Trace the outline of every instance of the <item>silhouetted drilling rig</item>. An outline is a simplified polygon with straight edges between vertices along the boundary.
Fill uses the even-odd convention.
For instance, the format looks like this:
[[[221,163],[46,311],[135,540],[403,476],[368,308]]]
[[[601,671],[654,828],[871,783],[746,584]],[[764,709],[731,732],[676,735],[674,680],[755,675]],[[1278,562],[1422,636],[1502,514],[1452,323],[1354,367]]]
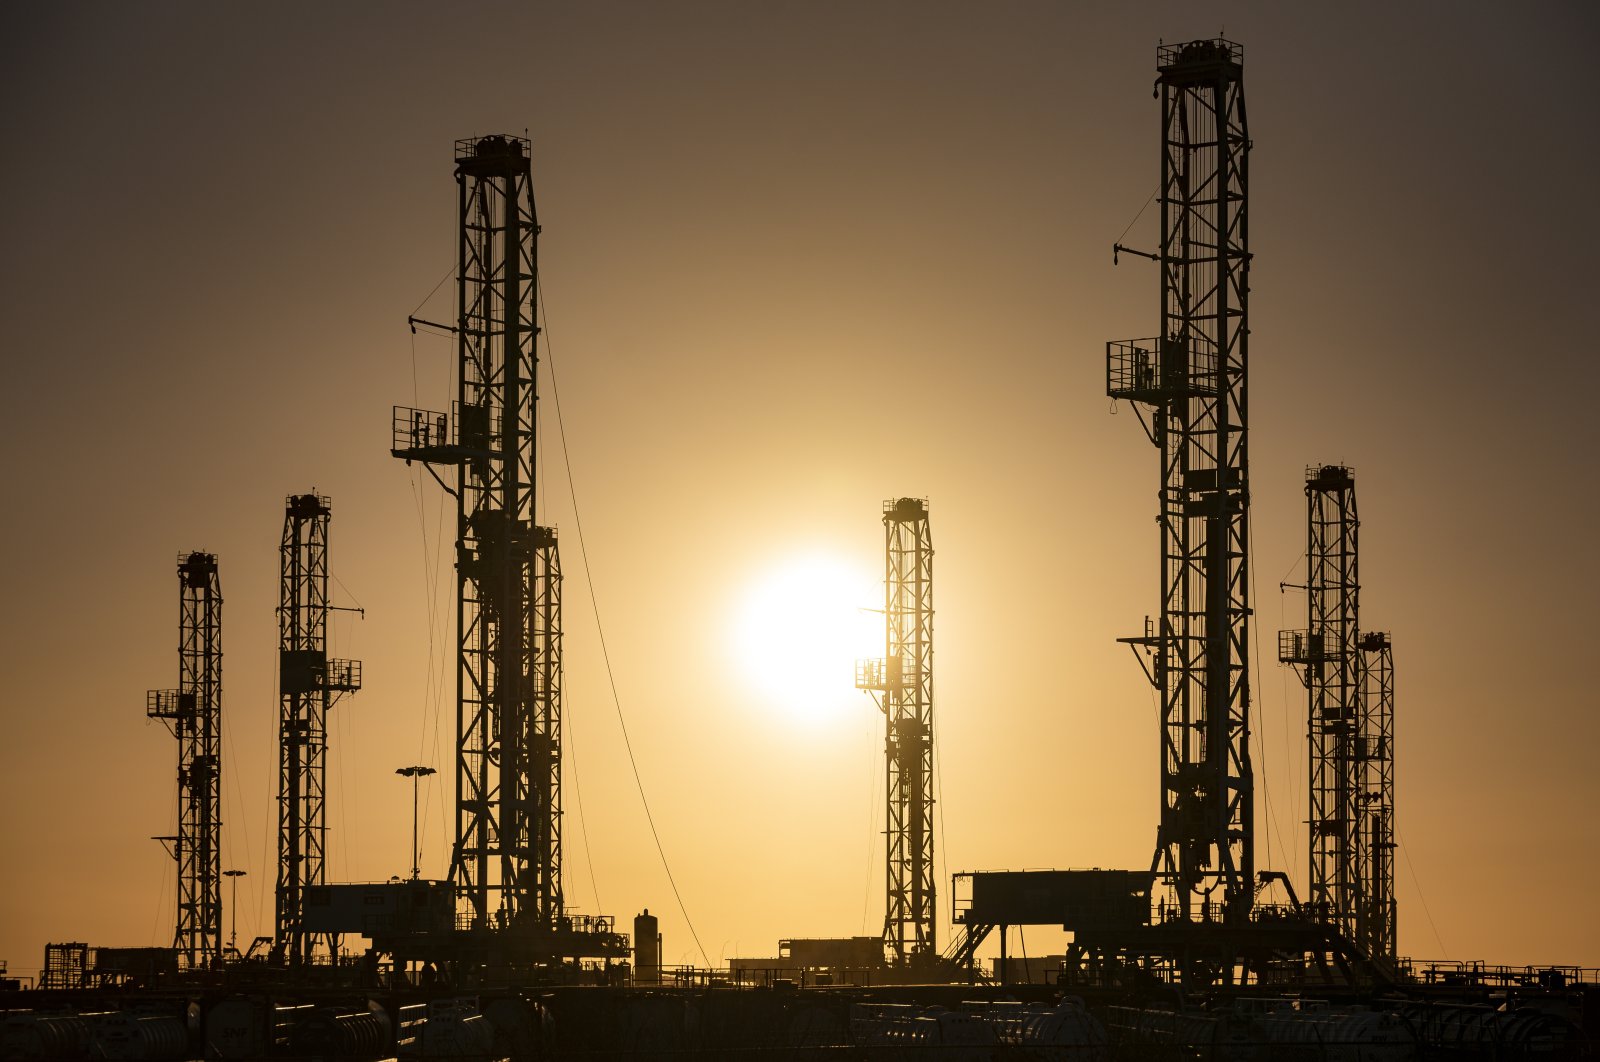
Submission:
[[[927,502],[923,499],[902,498],[884,502],[885,556],[885,656],[857,664],[857,687],[871,692],[885,716],[886,810],[886,906],[883,936],[887,963],[894,968],[927,976],[937,973],[937,916],[933,829],[934,796],[932,543]]]
[[[178,741],[178,834],[156,838],[170,849],[177,864],[178,893],[174,951],[189,968],[207,968],[222,955],[222,908],[220,892],[222,685],[221,611],[223,602],[216,556],[197,551],[179,555],[179,685],[177,689],[151,690],[147,695],[147,717],[162,720]]]
[[[394,406],[390,454],[422,468],[455,500],[455,812],[448,880],[410,879],[365,884],[325,880],[327,714],[341,696],[361,689],[361,663],[328,655],[330,500],[313,492],[287,498],[280,557],[278,850],[274,931],[244,954],[223,946],[220,880],[221,596],[215,555],[180,556],[180,687],[149,693],[148,714],[167,723],[179,743],[178,834],[167,837],[180,877],[173,948],[127,949],[48,944],[38,991],[0,980],[0,1057],[309,1058],[828,1057],[1366,1059],[1587,1057],[1600,1015],[1596,970],[1415,966],[1396,952],[1394,668],[1390,635],[1361,627],[1354,475],[1343,464],[1306,471],[1306,627],[1278,632],[1278,662],[1295,668],[1307,691],[1309,833],[1306,901],[1295,895],[1287,869],[1257,867],[1251,757],[1251,544],[1247,395],[1249,148],[1240,46],[1218,38],[1157,48],[1161,151],[1159,247],[1113,250],[1153,261],[1160,275],[1156,335],[1106,344],[1105,394],[1132,407],[1157,454],[1158,606],[1129,644],[1159,703],[1160,794],[1151,862],[1131,869],[956,872],[951,881],[952,936],[941,951],[934,851],[933,554],[927,499],[905,496],[884,502],[884,656],[857,663],[856,684],[884,714],[884,922],[878,936],[783,939],[773,959],[732,959],[728,969],[664,968],[656,917],[640,914],[632,943],[607,916],[571,914],[562,893],[562,576],[556,530],[537,519],[538,236],[528,140],[503,134],[456,142],[458,265],[454,322],[410,321],[455,338],[456,396],[448,411]],[[1057,925],[1073,935],[1042,981],[1007,960],[1010,927]],[[999,930],[1000,960],[986,977],[976,952]]]
[[[537,236],[528,141],[513,136],[458,141],[456,155],[460,223],[457,325],[433,325],[457,337],[458,395],[453,418],[442,412],[395,407],[392,455],[457,470],[454,487],[439,481],[457,502],[457,644],[456,828],[450,879],[468,922],[445,936],[427,931],[396,937],[396,952],[431,962],[482,963],[509,977],[537,975],[573,958],[624,958],[628,943],[603,916],[574,918],[565,911],[561,882],[561,572],[556,529],[536,524]]]
[[[327,650],[328,598],[328,540],[332,500],[312,493],[287,498],[280,551],[279,656],[279,787],[278,860],[275,896],[275,947],[289,964],[297,966],[316,960],[336,961],[338,953],[338,936],[308,931],[304,918],[308,890],[325,885],[327,716],[338,697],[361,688],[361,661],[330,658]]]

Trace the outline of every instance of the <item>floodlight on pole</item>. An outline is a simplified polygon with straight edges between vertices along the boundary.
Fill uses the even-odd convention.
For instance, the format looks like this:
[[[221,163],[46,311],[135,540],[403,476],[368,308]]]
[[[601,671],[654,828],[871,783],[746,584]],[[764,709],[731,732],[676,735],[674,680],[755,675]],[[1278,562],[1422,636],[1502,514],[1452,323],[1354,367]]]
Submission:
[[[231,869],[222,872],[224,876],[231,879],[231,890],[230,905],[232,920],[229,945],[230,949],[237,955],[237,892],[238,878],[246,875],[247,871],[238,869]]]
[[[418,838],[418,793],[420,778],[436,774],[435,768],[423,766],[409,766],[397,769],[395,774],[410,778],[413,783],[413,838],[411,852],[413,856],[412,880],[419,879],[420,850]]]

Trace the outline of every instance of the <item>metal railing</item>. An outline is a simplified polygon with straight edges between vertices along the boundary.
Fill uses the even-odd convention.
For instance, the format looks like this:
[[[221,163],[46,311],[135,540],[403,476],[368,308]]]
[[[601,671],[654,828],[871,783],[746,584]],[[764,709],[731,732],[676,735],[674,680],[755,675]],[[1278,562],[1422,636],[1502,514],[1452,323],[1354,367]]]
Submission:
[[[362,664],[361,660],[336,659],[327,659],[324,686],[330,690],[353,691],[359,690],[362,685]]]
[[[1280,663],[1316,663],[1338,659],[1343,655],[1342,648],[1329,630],[1279,630],[1278,635],[1278,658]]]
[[[1107,342],[1106,385],[1108,397],[1156,403],[1175,398],[1218,394],[1218,361],[1214,352],[1193,349],[1192,345],[1173,339],[1146,338]]]
[[[455,140],[455,158],[459,160],[508,154],[518,154],[531,157],[531,141],[527,138],[506,134],[491,134],[487,135]]]
[[[1220,37],[1158,46],[1158,68],[1164,68],[1180,62],[1225,61],[1237,63],[1242,61],[1242,46]]]
[[[855,667],[855,685],[857,689],[868,690],[880,690],[897,689],[905,684],[905,676],[914,669],[905,667],[905,661],[899,657],[875,658],[857,660]]]
[[[454,444],[451,420],[445,413],[411,407],[395,406],[393,410],[392,437],[392,449],[396,452],[417,452],[438,449]]]

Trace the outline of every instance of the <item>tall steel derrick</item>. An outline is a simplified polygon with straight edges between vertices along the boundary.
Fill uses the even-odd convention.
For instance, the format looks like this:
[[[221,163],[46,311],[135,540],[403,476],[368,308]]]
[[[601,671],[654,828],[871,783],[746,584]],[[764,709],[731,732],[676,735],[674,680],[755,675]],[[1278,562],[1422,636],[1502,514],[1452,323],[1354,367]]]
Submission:
[[[361,662],[329,658],[327,650],[328,588],[328,536],[331,513],[330,499],[312,493],[287,497],[280,550],[279,649],[279,788],[278,855],[275,897],[275,945],[290,963],[297,964],[334,953],[335,941],[302,930],[302,906],[306,887],[325,884],[326,823],[325,818],[326,728],[328,711],[341,694],[361,688]]]
[[[1389,632],[1363,632],[1360,641],[1362,686],[1361,809],[1363,817],[1361,877],[1364,901],[1357,918],[1357,942],[1371,958],[1393,960],[1397,954],[1397,909],[1394,890],[1395,813],[1394,768],[1394,670],[1392,640]]]
[[[190,968],[204,968],[220,957],[222,948],[220,779],[222,666],[221,627],[222,598],[216,556],[208,553],[192,552],[178,556],[180,685],[177,689],[153,690],[147,693],[147,716],[163,720],[178,741],[178,835],[160,838],[174,855],[178,868],[177,912],[174,945]]]
[[[457,142],[455,158],[459,197],[458,313],[455,324],[439,326],[457,336],[459,371],[455,416],[397,406],[391,454],[399,458],[458,467],[457,497],[457,816],[450,873],[473,926],[553,930],[562,917],[560,814],[561,573],[555,531],[535,524],[537,222],[532,187],[528,141],[508,135]]]
[[[1314,917],[1337,930],[1372,959],[1392,958],[1396,952],[1392,854],[1394,849],[1393,676],[1392,643],[1388,633],[1363,631],[1360,624],[1359,521],[1353,473],[1347,466],[1326,465],[1307,469],[1307,628],[1279,632],[1279,659],[1296,667],[1308,691],[1309,799],[1309,910]]]
[[[857,687],[871,691],[885,715],[887,811],[886,840],[886,911],[883,935],[889,960],[897,965],[922,965],[938,957],[936,891],[933,830],[932,546],[926,501],[905,497],[884,502],[885,554],[885,657],[857,664]]]
[[[1221,38],[1158,48],[1159,89],[1162,102],[1161,247],[1151,257],[1160,267],[1161,326],[1156,338],[1107,343],[1107,390],[1110,397],[1131,400],[1160,456],[1160,617],[1142,638],[1126,639],[1154,658],[1147,670],[1160,698],[1162,741],[1162,806],[1153,868],[1166,886],[1166,915],[1180,919],[1246,921],[1253,902],[1253,784],[1248,748],[1248,482],[1246,396],[1248,268],[1247,217],[1247,130],[1242,77],[1242,48]]]
[[[1359,615],[1358,518],[1353,475],[1343,466],[1321,466],[1307,471],[1307,629],[1279,632],[1279,660],[1297,665],[1308,692],[1309,800],[1309,890],[1306,902],[1312,914],[1354,941],[1362,888],[1360,865],[1363,823],[1359,805],[1364,774],[1359,752],[1363,709]]]

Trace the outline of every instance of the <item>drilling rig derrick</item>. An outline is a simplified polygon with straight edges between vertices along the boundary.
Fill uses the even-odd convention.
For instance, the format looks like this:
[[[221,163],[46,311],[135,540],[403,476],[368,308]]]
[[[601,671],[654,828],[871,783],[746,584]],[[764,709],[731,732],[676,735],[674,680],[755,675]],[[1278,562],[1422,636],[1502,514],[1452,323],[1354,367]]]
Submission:
[[[1160,325],[1156,338],[1107,343],[1107,394],[1133,403],[1160,457],[1160,615],[1143,637],[1126,640],[1152,658],[1146,667],[1161,702],[1161,810],[1153,869],[1165,887],[1161,913],[1166,920],[1245,922],[1254,896],[1253,789],[1248,743],[1248,474],[1246,416],[1248,148],[1240,46],[1220,38],[1158,48],[1159,92],[1162,104],[1161,247],[1152,257],[1160,269]]]
[[[881,659],[858,662],[856,685],[872,693],[885,716],[887,812],[886,839],[886,910],[883,937],[887,960],[896,967],[930,967],[938,960],[933,828],[932,591],[932,549],[926,501],[903,497],[884,502],[885,554],[885,655]]]
[[[302,923],[306,889],[325,884],[326,818],[325,797],[327,713],[341,695],[361,689],[361,662],[328,657],[328,536],[332,507],[328,498],[312,493],[287,497],[280,550],[279,653],[279,805],[277,874],[275,892],[275,947],[291,966],[336,957],[337,938],[306,932]]]
[[[605,916],[574,918],[565,912],[561,873],[561,572],[556,530],[535,522],[537,372],[537,225],[528,140],[510,135],[457,141],[455,154],[459,222],[456,320],[440,327],[456,338],[457,390],[451,413],[395,406],[390,454],[425,466],[456,499],[457,646],[456,817],[450,872],[463,931],[480,941],[475,960],[542,967],[561,957],[623,954],[627,944]],[[439,477],[433,466],[455,467],[454,485]]]
[[[1309,809],[1309,892],[1305,911],[1349,940],[1371,959],[1391,959],[1395,956],[1393,877],[1393,647],[1388,633],[1363,631],[1360,625],[1359,522],[1353,471],[1342,465],[1308,467],[1305,488],[1307,500],[1306,578],[1307,628],[1279,632],[1279,661],[1294,666],[1307,690]]]
[[[221,706],[222,674],[221,621],[222,600],[217,560],[214,554],[195,551],[179,555],[177,562],[180,589],[179,636],[180,687],[147,692],[147,717],[163,720],[178,742],[178,834],[157,839],[168,845],[178,867],[177,915],[173,945],[189,970],[205,969],[221,957],[222,948],[221,860]]]

